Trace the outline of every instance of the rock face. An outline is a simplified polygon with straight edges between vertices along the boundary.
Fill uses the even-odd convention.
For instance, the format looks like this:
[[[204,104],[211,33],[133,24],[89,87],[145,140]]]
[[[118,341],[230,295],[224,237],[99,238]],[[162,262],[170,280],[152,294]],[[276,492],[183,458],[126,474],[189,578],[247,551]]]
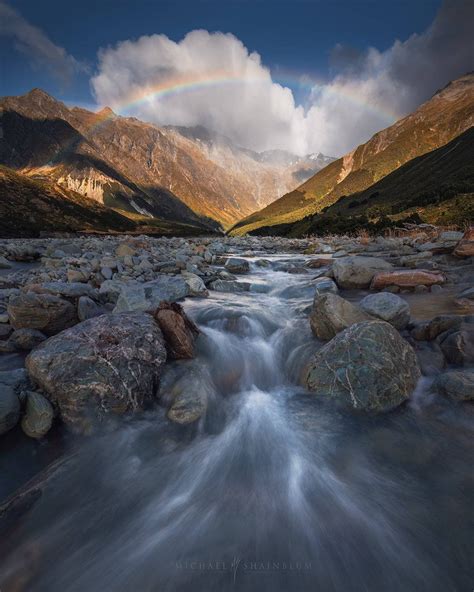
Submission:
[[[50,336],[60,332],[78,322],[75,307],[69,302],[60,297],[48,294],[36,294],[28,291],[10,299],[7,309],[11,325],[16,329],[36,329]]]
[[[383,293],[371,294],[362,299],[359,304],[360,308],[373,317],[375,317],[388,322],[396,328],[400,330],[404,329],[407,325],[410,319],[410,309],[408,303],[397,295],[385,292]]]
[[[474,369],[462,371],[454,370],[441,375],[435,380],[434,387],[439,393],[456,401],[470,401],[474,400]]]
[[[345,408],[373,412],[383,412],[393,409],[408,399],[415,387],[420,376],[420,371],[414,350],[389,323],[381,321],[366,321],[352,326],[339,334],[314,355],[309,365],[306,378],[306,384],[309,390],[320,396],[330,397]]]
[[[21,424],[22,429],[27,436],[37,439],[44,437],[51,428],[54,416],[54,412],[51,403],[39,393],[30,391],[27,393],[26,406],[26,412],[22,419]]]
[[[332,268],[337,285],[344,289],[361,289],[369,287],[373,277],[378,272],[392,269],[392,265],[385,260],[372,257],[356,256],[351,257],[343,257],[335,260]]]
[[[232,273],[248,273],[250,269],[249,263],[246,259],[240,258],[230,258],[226,261],[225,266],[226,270]]]
[[[197,326],[189,319],[180,305],[175,303],[171,304],[165,302],[160,305],[154,316],[165,338],[167,352],[169,357],[173,359],[190,359],[194,357],[194,343],[195,339],[199,333]]]
[[[472,227],[467,230],[462,238],[457,245],[454,251],[454,255],[461,257],[465,257],[474,256],[474,227]]]
[[[31,378],[46,394],[50,400],[58,405],[62,419],[77,432],[89,433],[107,417],[140,411],[153,399],[157,391],[162,367],[166,359],[166,351],[162,333],[152,316],[145,313],[125,313],[105,315],[88,320],[49,339],[31,352],[26,361],[26,366]]]
[[[127,286],[123,288],[119,296],[115,307],[114,312],[139,311],[147,311],[156,309],[162,301],[173,302],[186,297],[190,292],[188,285],[182,277],[162,275],[158,279],[142,284]]]
[[[430,286],[438,284],[442,284],[446,281],[445,278],[442,274],[418,270],[411,271],[407,270],[400,271],[386,272],[377,273],[373,279],[370,287],[374,290],[379,290],[389,286],[397,286],[403,288],[413,288],[421,285],[426,286]]]
[[[370,316],[343,298],[334,293],[326,293],[315,297],[310,317],[310,323],[313,334],[319,339],[327,341],[331,339],[340,332],[354,324],[364,321],[369,320]]]

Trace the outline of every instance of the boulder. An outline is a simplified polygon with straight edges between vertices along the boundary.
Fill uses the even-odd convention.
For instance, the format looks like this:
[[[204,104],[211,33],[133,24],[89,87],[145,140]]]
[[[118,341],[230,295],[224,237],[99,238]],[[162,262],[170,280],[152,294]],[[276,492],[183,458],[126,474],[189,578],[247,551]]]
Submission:
[[[123,242],[117,247],[115,252],[116,256],[121,258],[123,257],[130,256],[134,256],[136,253],[136,249],[132,246],[126,242]]]
[[[30,284],[25,287],[25,291],[38,293],[39,294],[50,294],[67,298],[77,299],[84,295],[94,299],[98,298],[98,290],[90,285],[85,283],[75,282],[69,282],[53,281],[51,282],[47,282],[40,284]]]
[[[78,299],[77,308],[77,314],[80,321],[83,321],[99,316],[105,312],[103,308],[87,296],[82,296]]]
[[[312,332],[318,339],[325,340],[330,340],[341,331],[354,324],[371,319],[370,316],[348,301],[336,294],[331,293],[327,293],[322,295],[316,295],[310,317],[310,324]]]
[[[458,315],[447,314],[445,315],[438,315],[429,321],[425,321],[418,324],[411,330],[411,335],[414,339],[422,341],[430,341],[435,339],[443,333],[452,329],[458,329],[470,317],[465,317]]]
[[[420,375],[420,371],[414,350],[400,335],[392,325],[383,321],[367,321],[353,325],[340,333],[316,353],[310,362],[306,376],[306,387],[317,395],[332,398],[344,408],[373,412],[383,412],[393,409],[408,399],[415,388]]]
[[[164,403],[168,406],[167,417],[173,422],[182,425],[188,425],[195,422],[205,414],[208,406],[209,401],[215,394],[213,384],[208,372],[205,368],[195,365],[187,366],[177,379],[173,380],[165,380],[160,391],[160,395]]]
[[[230,280],[216,280],[210,283],[210,287],[212,290],[220,292],[226,292],[237,293],[249,291],[251,284],[247,282],[241,282]]]
[[[402,330],[406,327],[410,319],[410,308],[407,302],[395,294],[384,292],[375,294],[371,294],[365,297],[360,301],[359,305],[361,309],[371,316],[388,322],[397,329]]]
[[[22,419],[21,424],[24,433],[29,437],[37,439],[44,437],[50,429],[52,425],[54,416],[54,411],[50,402],[38,392],[28,391],[26,395],[26,411]]]
[[[115,307],[114,312],[139,311],[152,311],[156,309],[162,301],[173,302],[184,298],[189,295],[190,291],[189,287],[182,276],[175,276],[161,275],[155,280],[141,284],[137,284],[126,286],[122,289],[119,296]]]
[[[150,314],[137,312],[105,315],[87,320],[47,340],[30,353],[26,360],[26,367],[32,379],[58,408],[63,421],[77,432],[89,433],[109,417],[141,411],[155,396],[158,388],[161,371],[166,359],[166,351],[163,336],[159,327]]]
[[[465,371],[453,370],[438,376],[433,385],[436,390],[441,394],[448,397],[453,400],[458,401],[470,401],[474,400],[474,369],[464,370]]]
[[[474,364],[474,325],[462,325],[459,330],[455,330],[447,333],[446,337],[440,335],[440,346],[447,360],[452,364],[458,366],[466,366]]]
[[[8,269],[12,268],[12,263],[5,258],[4,256],[0,256],[0,269]]]
[[[13,346],[15,350],[19,350],[28,351],[32,349],[47,339],[46,335],[40,331],[35,329],[18,329],[13,332],[8,341],[8,343]]]
[[[10,336],[13,331],[13,329],[10,324],[5,324],[1,323],[0,326],[0,341],[7,340]]]
[[[191,296],[202,297],[206,297],[210,295],[202,279],[197,274],[187,272],[183,272],[182,274],[187,285]]]
[[[67,271],[67,281],[70,283],[87,283],[91,274],[83,270],[76,268],[69,268]]]
[[[306,267],[312,269],[319,268],[331,265],[333,263],[333,259],[329,257],[318,257],[309,260],[305,263]]]
[[[174,359],[189,359],[194,357],[194,342],[199,332],[197,326],[189,319],[180,305],[176,303],[169,303],[163,302],[158,308],[154,315],[155,319],[160,327],[165,339],[168,357]]]
[[[326,293],[330,293],[337,294],[338,292],[338,288],[334,281],[329,278],[325,277],[315,279],[317,280],[314,282],[315,288],[315,297]]]
[[[463,238],[459,242],[455,248],[453,252],[455,256],[465,258],[463,257],[467,257],[474,256],[474,227],[471,227],[464,233]]]
[[[402,271],[382,272],[378,273],[374,276],[370,286],[371,290],[380,290],[388,286],[397,286],[401,288],[414,288],[418,286],[429,286],[437,284],[443,284],[446,280],[444,274],[418,270],[411,271],[407,270],[400,270]]]
[[[244,273],[248,273],[250,269],[249,263],[246,259],[234,257],[227,259],[225,266],[226,270],[232,273],[240,274]]]
[[[53,335],[75,324],[78,320],[75,307],[71,303],[64,299],[50,294],[38,294],[31,292],[21,293],[17,296],[10,299],[7,309],[11,325],[16,329],[22,329],[24,328],[40,330],[47,335]]]
[[[375,274],[381,271],[391,270],[393,268],[391,264],[383,259],[373,257],[357,256],[341,257],[335,261],[332,268],[336,282],[340,288],[349,289],[363,289],[369,286]]]
[[[104,280],[101,285],[99,291],[100,296],[106,300],[111,303],[116,304],[119,297],[121,293],[125,288],[140,285],[136,282],[127,283],[119,280]]]
[[[22,392],[28,388],[29,384],[25,369],[16,369],[18,370],[0,372],[0,435],[5,433],[12,429],[18,423],[20,416]]]

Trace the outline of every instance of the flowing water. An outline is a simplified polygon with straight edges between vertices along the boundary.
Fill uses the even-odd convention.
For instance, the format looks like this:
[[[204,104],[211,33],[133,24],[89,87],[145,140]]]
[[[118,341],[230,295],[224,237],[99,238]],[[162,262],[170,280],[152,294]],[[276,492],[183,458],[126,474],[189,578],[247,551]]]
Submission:
[[[51,592],[94,591],[205,592],[246,591],[259,592],[322,591],[378,592],[471,591],[474,581],[472,566],[472,496],[474,485],[471,469],[473,416],[468,406],[455,406],[433,398],[423,383],[410,405],[379,418],[347,414],[305,392],[298,384],[305,363],[318,346],[309,331],[307,309],[311,295],[310,275],[298,276],[254,266],[248,281],[258,284],[250,294],[212,294],[209,299],[188,301],[185,308],[202,329],[197,359],[176,366],[199,365],[212,391],[207,416],[194,431],[170,426],[161,407],[111,433],[81,443],[80,450],[51,481],[41,498],[0,541],[0,588],[6,592],[8,583],[23,581],[25,590]]]

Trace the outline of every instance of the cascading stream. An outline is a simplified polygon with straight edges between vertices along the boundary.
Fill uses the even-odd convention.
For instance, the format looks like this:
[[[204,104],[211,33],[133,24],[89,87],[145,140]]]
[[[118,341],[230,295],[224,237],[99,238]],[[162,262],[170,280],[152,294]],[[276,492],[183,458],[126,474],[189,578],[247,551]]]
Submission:
[[[219,592],[227,590],[268,592],[309,591],[456,591],[473,587],[467,564],[470,548],[468,524],[470,482],[466,482],[470,423],[461,421],[455,407],[428,414],[421,405],[375,419],[347,414],[305,392],[297,383],[305,363],[317,345],[310,334],[305,307],[309,304],[304,277],[253,267],[248,281],[261,285],[260,291],[233,295],[215,293],[208,299],[186,303],[186,309],[202,329],[196,363],[206,368],[215,391],[206,419],[193,437],[170,426],[158,408],[120,430],[85,442],[79,454],[56,479],[10,537],[0,574],[0,583],[21,571],[28,581],[26,589],[36,592],[114,591]],[[449,476],[443,469],[449,463]]]

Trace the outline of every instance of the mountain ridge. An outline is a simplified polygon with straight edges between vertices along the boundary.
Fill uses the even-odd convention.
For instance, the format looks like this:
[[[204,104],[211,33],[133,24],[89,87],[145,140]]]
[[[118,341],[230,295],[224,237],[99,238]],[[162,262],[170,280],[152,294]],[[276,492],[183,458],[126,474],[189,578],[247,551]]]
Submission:
[[[230,231],[234,234],[242,234],[256,230],[262,226],[269,227],[298,221],[309,215],[315,214],[332,205],[342,197],[365,189],[410,160],[445,144],[474,124],[474,74],[468,74],[450,83],[436,93],[416,110],[387,128],[376,133],[370,139],[339,159],[331,163],[297,188],[259,211],[238,222]]]
[[[24,96],[0,98],[0,115],[4,134],[0,141],[0,162],[30,176],[48,177],[59,185],[78,192],[110,207],[116,207],[166,219],[197,223],[215,229],[219,223],[228,226],[300,183],[302,173],[307,177],[324,163],[301,160],[302,164],[275,165],[259,161],[252,152],[224,141],[208,130],[209,140],[206,144],[193,136],[193,132],[171,126],[160,127],[129,117],[122,117],[106,107],[97,113],[78,107],[68,107],[41,89],[34,89]],[[27,146],[25,154],[19,136]]]

